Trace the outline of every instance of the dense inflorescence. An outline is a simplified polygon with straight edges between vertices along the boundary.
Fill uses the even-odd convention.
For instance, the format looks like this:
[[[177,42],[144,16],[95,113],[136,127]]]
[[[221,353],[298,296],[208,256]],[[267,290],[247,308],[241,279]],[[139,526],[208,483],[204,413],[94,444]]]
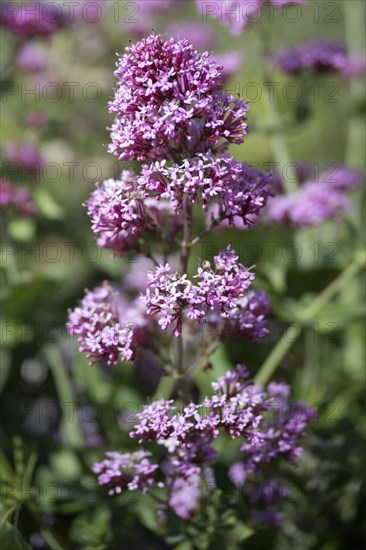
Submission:
[[[174,159],[182,155],[189,157],[199,152],[210,150],[223,151],[228,143],[241,143],[247,131],[246,117],[247,105],[232,96],[223,94],[221,90],[222,84],[221,66],[207,53],[199,54],[187,40],[175,42],[173,38],[167,41],[159,35],[151,35],[127,49],[125,54],[120,58],[115,74],[118,81],[114,99],[110,104],[110,110],[116,117],[111,129],[112,142],[108,150],[122,160],[145,160]]]
[[[209,153],[203,153],[179,163],[168,167],[165,161],[156,162],[149,165],[145,165],[142,170],[142,176],[138,179],[140,191],[149,190],[159,197],[169,199],[175,211],[179,213],[183,209],[184,200],[188,199],[191,203],[201,203],[204,210],[208,209],[210,203],[214,201],[218,206],[219,214],[217,223],[226,220],[233,225],[235,218],[240,218],[244,224],[249,224],[252,216],[258,214],[263,207],[270,192],[271,179],[269,175],[249,166],[235,162],[233,158],[229,156],[214,157]]]
[[[200,324],[204,323],[209,313],[214,312],[224,318],[229,317],[233,309],[237,307],[240,299],[244,297],[245,293],[250,286],[255,277],[249,269],[238,263],[238,257],[233,250],[228,249],[215,256],[213,266],[208,261],[198,268],[198,273],[194,276],[195,282],[188,280],[186,274],[171,273],[171,268],[169,264],[159,266],[155,271],[148,273],[148,285],[144,298],[148,315],[159,315],[159,324],[164,331],[173,325],[173,335],[180,336],[182,329],[182,316],[195,321]]]
[[[177,412],[173,401],[159,400],[147,405],[137,414],[138,422],[129,435],[133,438],[137,438],[140,445],[156,443],[164,449],[164,459],[159,469],[161,482],[157,481],[155,476],[150,477],[150,473],[158,473],[158,466],[148,463],[141,472],[139,465],[135,465],[135,453],[131,455],[119,455],[95,465],[93,471],[99,474],[99,483],[108,485],[111,491],[139,488],[146,491],[155,486],[166,487],[169,493],[168,504],[182,519],[188,519],[195,513],[201,494],[201,476],[207,463],[212,461],[218,456],[211,443],[224,431],[233,439],[242,439],[243,461],[229,472],[231,478],[242,481],[249,475],[260,470],[263,464],[268,463],[280,456],[291,462],[303,452],[298,443],[307,425],[314,417],[314,411],[299,403],[289,404],[289,387],[284,384],[271,383],[266,391],[247,380],[248,374],[244,367],[238,366],[236,371],[230,371],[212,383],[213,395],[204,399],[201,404],[190,403]],[[148,479],[141,484],[141,473],[145,472],[147,467]],[[129,482],[132,475],[136,476],[134,483]],[[184,495],[189,498],[184,505]]]
[[[79,350],[86,353],[91,365],[98,361],[113,365],[117,364],[119,358],[123,361],[131,361],[134,356],[134,339],[136,331],[146,324],[143,308],[140,299],[128,303],[118,291],[113,289],[107,282],[104,285],[86,293],[79,306],[69,313],[67,328],[70,334],[78,336]]]

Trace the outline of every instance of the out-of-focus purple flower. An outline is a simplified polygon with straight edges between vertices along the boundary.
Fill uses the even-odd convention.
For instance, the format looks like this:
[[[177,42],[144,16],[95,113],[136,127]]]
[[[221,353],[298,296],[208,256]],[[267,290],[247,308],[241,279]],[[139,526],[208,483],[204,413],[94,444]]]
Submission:
[[[278,8],[293,4],[294,5],[298,4],[300,5],[304,5],[310,0],[271,0],[273,6]]]
[[[93,413],[87,404],[77,410],[77,419],[80,425],[85,439],[85,443],[88,448],[100,448],[103,444],[103,438],[100,432],[100,428],[96,419],[92,417]]]
[[[262,17],[264,8],[266,3],[264,0],[196,0],[197,8],[203,21],[207,22],[207,17],[211,17],[219,20],[221,24],[228,27],[232,35],[237,36],[242,32],[249,23],[257,21]],[[280,8],[292,4],[298,4],[302,5],[306,4],[309,0],[271,0],[272,4],[275,8]]]
[[[201,483],[200,476],[196,474],[189,477],[187,479],[183,478],[179,478],[174,481],[171,487],[170,495],[168,501],[169,505],[176,514],[176,515],[184,520],[188,520],[193,516],[197,509],[197,507],[201,498]]]
[[[76,22],[81,20],[87,23],[96,23],[100,21],[102,17],[104,8],[104,2],[101,0],[80,0],[73,5],[69,4],[71,8],[67,15],[67,22],[69,23]]]
[[[32,547],[43,549],[43,548],[47,548],[47,544],[45,540],[41,534],[36,532],[34,533],[32,533],[29,537],[29,542],[31,543]]]
[[[320,73],[332,71],[340,72],[345,65],[347,58],[345,45],[343,43],[335,42],[323,39],[318,39],[306,43],[300,44],[292,48],[279,50],[270,56],[270,61],[280,70],[288,74],[296,74],[303,70],[309,70],[315,73]]]
[[[228,27],[232,35],[238,36],[242,31],[250,22],[258,19],[261,15],[261,8],[262,10],[261,0],[214,0],[210,1],[206,0],[196,0],[197,8],[204,22],[206,22],[208,16],[218,19],[220,23]]]
[[[177,40],[187,40],[198,50],[202,51],[211,48],[215,38],[213,29],[207,25],[202,23],[187,23],[183,22],[169,25],[166,30],[167,34]]]
[[[247,294],[238,301],[238,305],[230,314],[227,324],[227,331],[230,333],[236,333],[256,342],[259,342],[265,336],[270,333],[267,327],[268,317],[272,310],[268,296],[265,292],[256,290],[249,290]]]
[[[214,152],[223,151],[229,143],[241,143],[247,131],[246,114],[248,109],[246,104],[233,97],[221,94],[222,76],[220,68],[207,52],[200,54],[186,41],[164,40],[161,35],[152,35],[128,48],[119,61],[115,74],[118,81],[114,100],[110,104],[110,112],[116,115],[111,131],[112,142],[108,151],[122,160],[151,160],[174,159],[181,157],[189,157],[196,153],[210,150]]]
[[[149,458],[151,453],[141,450],[134,453],[122,454],[118,452],[110,452],[106,453],[107,458],[101,462],[93,465],[92,470],[98,477],[99,484],[110,486],[109,495],[117,494],[126,488],[131,491],[136,490],[140,490],[145,493],[152,487],[156,486],[161,487],[162,483],[155,481],[154,474],[159,466],[150,462]]]
[[[251,519],[255,522],[268,524],[277,529],[281,529],[283,524],[283,520],[282,515],[278,513],[265,510],[253,510],[251,514]]]
[[[148,273],[148,285],[146,294],[142,297],[146,305],[148,315],[159,315],[159,324],[163,330],[167,330],[173,324],[173,335],[180,336],[182,328],[182,315],[201,324],[205,322],[207,316],[211,311],[223,318],[228,318],[233,310],[250,286],[255,277],[253,273],[244,266],[238,263],[238,256],[229,248],[215,256],[213,270],[209,261],[205,262],[194,277],[197,281],[196,285],[188,280],[186,274],[182,275],[178,273],[172,274],[170,264],[158,266],[155,271]]]
[[[339,166],[328,170],[321,173],[320,178],[320,183],[327,185],[333,189],[344,192],[351,190],[357,187],[361,184],[364,179],[364,175],[360,171],[349,168],[346,166]]]
[[[13,209],[22,215],[27,216],[33,215],[36,211],[36,206],[31,198],[28,190],[23,187],[15,188],[6,178],[0,178],[0,207],[7,210]]]
[[[25,120],[26,124],[29,128],[39,128],[43,127],[47,124],[48,120],[48,116],[42,112],[37,111],[33,111],[29,113],[28,113]]]
[[[27,143],[21,142],[9,142],[4,145],[2,153],[4,158],[8,164],[12,164],[26,174],[38,175],[45,163],[44,159],[40,151],[35,147]]]
[[[161,13],[167,11],[171,10],[179,5],[180,0],[136,0],[135,3],[138,9],[137,12],[137,16],[142,17],[146,15],[152,15]]]
[[[22,2],[18,4],[11,2],[6,2],[0,6],[1,12],[1,21],[4,26],[21,40],[35,36],[46,37],[50,37],[59,28],[65,24],[65,14],[61,4],[37,1],[39,2]]]
[[[351,210],[351,205],[349,201],[342,192],[328,185],[320,183],[309,182],[304,184],[300,190],[295,193],[288,195],[281,195],[274,197],[269,200],[263,216],[264,221],[268,223],[279,224],[288,224],[299,227],[316,225],[326,220],[339,219]]]
[[[270,417],[258,431],[254,440],[255,442],[248,440],[243,443],[241,449],[245,454],[245,463],[248,474],[257,471],[261,462],[268,463],[280,456],[285,457],[292,465],[296,458],[302,454],[303,449],[297,445],[298,440],[305,435],[305,429],[308,424],[315,419],[316,413],[315,409],[310,409],[303,403],[295,403],[289,404],[290,387],[285,384],[280,384],[272,383],[268,385],[268,395],[267,406],[271,413]]]
[[[148,280],[147,272],[154,267],[153,261],[149,259],[144,256],[137,256],[133,262],[131,262],[128,273],[124,277],[123,282],[124,288],[129,291],[145,292]]]
[[[285,498],[288,498],[289,494],[289,490],[282,482],[272,479],[263,483],[250,485],[248,487],[248,494],[249,498],[252,503],[256,503],[261,502],[267,505]]]
[[[86,293],[79,306],[69,313],[67,327],[69,334],[78,336],[79,348],[80,352],[85,352],[91,366],[96,362],[102,362],[106,361],[108,365],[116,365],[119,358],[123,361],[130,361],[134,358],[135,347],[134,336],[137,329],[145,324],[144,317],[139,299],[134,303],[128,305],[121,295],[106,283],[104,285]]]
[[[229,477],[232,482],[233,483],[238,486],[242,486],[247,476],[247,473],[244,464],[241,462],[237,462],[233,464],[232,464],[229,469],[228,474]]]
[[[216,55],[215,58],[220,65],[222,65],[222,71],[224,82],[230,80],[239,70],[244,61],[244,56],[241,52],[237,51],[229,51],[220,55]]]
[[[344,78],[348,78],[350,79],[355,78],[364,77],[366,73],[366,52],[355,53],[350,55],[346,60],[340,70],[341,74]]]
[[[28,43],[24,45],[19,51],[16,57],[16,64],[17,68],[25,72],[41,72],[48,68],[48,53],[46,48],[39,44]]]
[[[301,184],[312,181],[327,185],[332,188],[344,192],[355,188],[361,184],[364,179],[364,174],[357,170],[334,163],[329,163],[326,169],[319,173],[319,162],[302,161],[296,163],[296,169],[297,181]],[[284,185],[282,176],[279,171],[275,169],[272,176],[272,187],[274,195],[280,194],[284,193]]]

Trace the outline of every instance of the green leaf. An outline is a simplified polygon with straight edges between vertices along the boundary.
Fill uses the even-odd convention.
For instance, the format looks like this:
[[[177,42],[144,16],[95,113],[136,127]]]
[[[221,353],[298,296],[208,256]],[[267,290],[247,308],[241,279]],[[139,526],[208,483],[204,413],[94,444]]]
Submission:
[[[46,189],[38,188],[34,194],[38,207],[41,212],[43,216],[49,219],[60,220],[64,219],[65,215],[64,209],[56,202],[52,196]]]
[[[236,541],[240,542],[245,540],[252,536],[253,535],[255,531],[254,530],[243,523],[239,521],[237,521],[234,526],[229,532],[229,536],[232,541]]]
[[[75,403],[77,401],[71,386],[70,380],[58,348],[55,346],[47,346],[44,350],[46,356],[51,370],[62,410],[61,431],[65,441],[72,447],[79,448],[84,444],[84,438],[79,423],[75,415]]]
[[[74,481],[79,480],[82,472],[80,462],[75,453],[69,450],[63,449],[54,454],[50,458],[50,463],[52,470],[55,474],[55,478],[59,481]]]
[[[98,365],[91,367],[88,362],[84,354],[79,353],[75,358],[73,368],[74,366],[74,376],[81,385],[85,387],[88,395],[92,401],[98,404],[104,404],[110,402],[113,390],[113,386],[107,381]]]
[[[27,543],[22,536],[18,530],[10,523],[6,522],[0,529],[0,542],[2,550],[33,550],[32,546]]]
[[[28,242],[33,240],[35,236],[35,223],[33,219],[22,218],[24,219],[19,219],[13,220],[8,224],[7,229],[10,237],[16,241],[24,242]]]
[[[197,373],[195,381],[201,391],[202,395],[209,395],[212,390],[211,385],[211,381],[218,378],[223,375],[224,375],[227,370],[231,370],[233,366],[228,356],[226,351],[225,346],[221,346],[214,354],[210,356],[209,361],[213,368],[209,373],[201,371]]]
[[[137,504],[135,509],[136,513],[140,520],[143,525],[148,529],[154,533],[158,535],[162,535],[164,531],[163,527],[159,522],[156,512],[155,507],[152,502],[146,495],[144,499],[143,497]]]

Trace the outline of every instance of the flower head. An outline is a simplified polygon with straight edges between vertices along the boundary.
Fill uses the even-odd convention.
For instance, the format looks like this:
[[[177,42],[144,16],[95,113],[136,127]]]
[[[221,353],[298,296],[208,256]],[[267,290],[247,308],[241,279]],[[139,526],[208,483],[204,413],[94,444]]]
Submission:
[[[149,197],[146,192],[140,191],[137,186],[137,177],[132,171],[123,171],[119,180],[108,179],[104,181],[92,194],[87,203],[88,214],[92,223],[92,229],[98,237],[98,245],[103,248],[111,249],[118,253],[122,253],[137,247],[137,241],[143,231],[150,231],[154,232],[156,228],[163,227],[171,222],[171,205],[165,201],[158,202],[154,197]],[[179,219],[175,218],[170,230],[174,226],[179,227]]]
[[[110,486],[109,495],[117,494],[126,488],[131,491],[138,489],[146,493],[151,487],[162,485],[154,480],[154,473],[158,468],[158,464],[152,464],[149,459],[151,453],[141,450],[134,453],[122,454],[118,452],[110,452],[106,453],[106,459],[99,463],[94,464],[92,468],[93,473],[98,475],[99,484]]]
[[[222,81],[221,67],[207,53],[199,54],[187,40],[176,41],[172,38],[165,41],[161,35],[151,35],[126,49],[126,53],[120,57],[116,72],[117,82],[115,98],[110,104],[110,110],[116,117],[111,129],[112,142],[108,150],[122,160],[146,160],[173,159],[182,154],[189,157],[196,152],[223,148],[229,143],[241,143],[247,131],[246,120],[247,107],[245,103],[221,93]]]
[[[174,164],[168,167],[165,161],[158,162],[143,166],[142,174],[138,181],[141,192],[151,191],[158,198],[164,198],[170,200],[175,211],[179,213],[183,207],[184,199],[188,199],[192,203],[201,203],[204,210],[208,210],[209,204],[215,201],[217,214],[214,221],[215,225],[225,220],[233,226],[236,220],[240,220],[244,225],[249,225],[258,214],[265,204],[270,190],[270,176],[249,166],[235,162],[230,155],[215,157],[210,153],[199,153],[194,157],[184,160],[182,164]]]
[[[159,400],[145,406],[137,415],[138,422],[129,435],[138,439],[139,445],[148,445],[152,443],[160,447],[164,458],[160,463],[160,473],[165,476],[164,486],[168,488],[168,504],[178,516],[185,520],[190,519],[197,509],[201,496],[201,478],[207,470],[207,463],[213,461],[218,455],[211,444],[225,431],[232,439],[242,440],[243,460],[231,467],[229,474],[234,483],[242,484],[248,475],[261,470],[261,466],[280,456],[291,462],[302,452],[297,442],[304,434],[305,427],[314,417],[314,411],[301,404],[295,403],[289,406],[289,388],[283,384],[271,384],[266,391],[248,381],[248,370],[239,364],[236,370],[227,372],[212,384],[213,392],[212,397],[207,397],[199,404],[189,403],[180,411],[175,409],[173,401]],[[157,482],[149,477],[146,481],[139,476],[139,466],[135,472],[136,453],[129,455],[117,455],[117,466],[105,461],[94,466],[94,472],[100,474],[99,483],[109,483],[112,487],[111,494],[126,487],[130,489],[129,481],[133,472],[137,477],[132,487],[146,491]],[[269,410],[274,414],[266,415]],[[149,463],[147,469],[153,468]],[[125,477],[131,472],[130,477]]]
[[[84,352],[92,365],[98,361],[106,361],[108,365],[116,365],[119,358],[123,361],[129,361],[133,359],[135,351],[135,343],[134,338],[136,330],[145,324],[145,320],[142,305],[139,300],[129,305],[119,293],[106,283],[102,286],[86,293],[79,306],[69,313],[67,327],[69,334],[78,336],[79,348],[80,352]]]
[[[238,256],[229,248],[215,256],[213,268],[209,262],[205,262],[194,277],[195,283],[188,280],[186,275],[182,275],[178,273],[172,274],[170,264],[162,265],[153,272],[148,272],[148,286],[146,294],[142,297],[146,305],[148,315],[160,315],[159,324],[164,331],[172,324],[174,333],[177,337],[182,331],[182,315],[201,324],[205,322],[208,314],[214,312],[224,318],[228,317],[250,286],[255,277],[249,269],[238,263]]]

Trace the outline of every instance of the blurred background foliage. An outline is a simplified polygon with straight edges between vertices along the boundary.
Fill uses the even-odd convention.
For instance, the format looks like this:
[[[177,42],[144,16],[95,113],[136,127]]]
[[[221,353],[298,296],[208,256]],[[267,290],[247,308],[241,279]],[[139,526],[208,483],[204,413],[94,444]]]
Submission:
[[[128,25],[110,9],[118,3],[104,1],[104,15],[96,24],[80,21],[57,32],[47,44],[47,69],[40,75],[19,70],[14,63],[18,43],[4,28],[1,33],[1,142],[24,141],[40,148],[48,167],[46,175],[25,178],[21,171],[9,173],[9,166],[3,161],[1,174],[28,188],[37,205],[37,215],[27,218],[4,215],[2,239],[1,302],[2,325],[1,390],[3,456],[1,462],[3,548],[74,548],[87,549],[120,548],[121,544],[143,548],[255,548],[340,550],[363,547],[364,489],[364,336],[363,275],[358,276],[308,323],[301,320],[303,308],[350,264],[363,243],[364,220],[361,211],[364,190],[353,193],[354,211],[350,223],[329,222],[306,230],[260,226],[249,231],[226,230],[208,237],[192,251],[192,270],[198,260],[209,257],[231,241],[246,265],[256,264],[257,286],[270,294],[274,308],[270,335],[261,346],[239,340],[223,347],[213,358],[213,371],[197,377],[197,395],[207,390],[210,379],[238,362],[246,363],[254,375],[290,323],[298,325],[300,334],[280,364],[274,378],[292,383],[294,396],[318,408],[318,420],[312,424],[298,469],[283,471],[293,488],[292,497],[279,506],[285,519],[282,531],[258,524],[247,526],[248,511],[239,495],[229,495],[238,514],[232,518],[228,509],[220,509],[220,494],[209,495],[198,526],[170,523],[167,535],[156,519],[149,498],[126,493],[112,499],[99,490],[89,468],[106,450],[131,448],[128,432],[135,412],[155,390],[159,374],[149,367],[137,371],[129,365],[90,368],[64,329],[68,308],[74,307],[86,287],[91,289],[106,278],[122,279],[134,261],[132,254],[119,260],[96,248],[83,204],[97,181],[116,176],[126,164],[118,163],[106,150],[110,120],[106,105],[112,94],[115,52],[122,52],[131,37]],[[241,70],[225,85],[228,91],[253,93],[249,116],[250,133],[243,145],[231,147],[231,153],[240,161],[259,164],[263,169],[274,164],[267,100],[261,84],[260,31],[267,34],[272,50],[321,36],[342,41],[359,41],[358,50],[365,50],[363,30],[347,31],[347,9],[359,13],[365,3],[352,0],[330,2],[335,11],[329,21],[322,0],[303,8],[298,22],[287,22],[277,11],[273,22],[257,22],[235,38],[215,20],[205,22],[214,29],[216,54],[236,49],[245,56]],[[350,150],[352,125],[364,125],[365,106],[364,83],[356,89],[332,74],[314,79],[307,94],[304,82],[302,98],[294,103],[282,96],[280,108],[289,129],[287,139],[292,160],[318,162],[321,172],[329,163],[348,164],[363,171],[365,160],[362,141]],[[182,8],[154,18],[151,27],[163,33],[169,24],[201,20],[193,1],[187,1]],[[39,82],[44,91],[50,82],[57,83],[63,94],[54,101],[28,93]],[[32,110],[47,114],[48,123],[41,129],[27,128],[24,121]],[[276,72],[272,77],[282,91],[291,79]],[[223,479],[232,458],[229,451],[221,463]],[[315,3],[320,5],[319,19],[315,21]],[[68,83],[76,83],[73,99]],[[15,527],[3,520],[12,516]],[[257,102],[254,90],[263,96]]]

